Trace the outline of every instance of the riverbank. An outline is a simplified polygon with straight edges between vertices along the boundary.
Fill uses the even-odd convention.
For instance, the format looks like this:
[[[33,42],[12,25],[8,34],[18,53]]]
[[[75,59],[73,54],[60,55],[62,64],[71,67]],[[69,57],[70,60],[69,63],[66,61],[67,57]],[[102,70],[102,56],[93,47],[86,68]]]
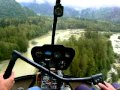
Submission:
[[[113,34],[110,38],[112,45],[114,53],[118,55],[120,54],[120,39],[118,39],[118,36],[120,36],[120,33],[115,33],[117,34]],[[113,77],[112,76],[113,72],[115,76],[118,77],[118,69],[120,69],[120,64],[116,58],[115,61],[116,62],[111,65],[111,68],[107,75],[107,82],[111,82],[112,84],[112,79]],[[119,83],[120,81],[120,80],[118,81]]]
[[[41,46],[45,44],[51,44],[51,40],[52,32],[50,32],[40,37],[33,39],[29,41],[29,45],[26,53],[23,53],[23,55],[32,60],[31,53],[31,49],[35,46]],[[18,77],[26,75],[34,74],[36,71],[36,69],[32,66],[23,61],[19,59],[19,61],[18,59],[14,67],[13,71],[15,72],[16,76],[17,77]],[[85,31],[82,29],[70,30],[72,29],[68,29],[66,30],[57,30],[56,32],[55,43],[56,43],[58,39],[64,40],[65,39],[67,40],[71,35],[75,34],[79,34]],[[2,62],[1,62],[0,66],[2,69],[1,68],[0,73],[4,72],[5,71],[7,66],[9,62],[9,60],[7,60]]]
[[[112,43],[114,53],[119,54],[120,54],[120,39],[118,39],[118,36],[120,36],[120,33],[116,33],[118,34],[113,34],[110,38],[110,39]]]
[[[51,38],[52,32],[50,32],[40,37],[36,38],[33,39],[29,41],[29,45],[27,49],[27,52],[25,53],[23,53],[23,55],[32,60],[31,53],[31,49],[35,46],[41,46],[45,44],[51,44]],[[36,71],[36,69],[30,65],[23,61],[19,59],[16,63],[13,70],[15,73],[17,78],[18,77],[26,75],[34,74]],[[74,30],[69,29],[65,30],[57,30],[55,40],[55,44],[59,38],[61,40],[65,40],[70,39],[68,38],[72,35],[76,35],[80,37],[83,32],[84,34],[84,29],[80,29]],[[116,47],[116,43],[119,43],[115,41],[117,40],[118,41],[117,37],[118,37],[119,34],[113,34],[110,39],[112,41],[112,45],[115,53],[116,52],[117,53],[115,49]],[[1,62],[0,67],[1,68],[3,69],[0,69],[0,73],[5,71],[6,68],[9,62],[9,60],[8,60]],[[120,52],[120,48],[117,49],[119,49],[118,52]]]

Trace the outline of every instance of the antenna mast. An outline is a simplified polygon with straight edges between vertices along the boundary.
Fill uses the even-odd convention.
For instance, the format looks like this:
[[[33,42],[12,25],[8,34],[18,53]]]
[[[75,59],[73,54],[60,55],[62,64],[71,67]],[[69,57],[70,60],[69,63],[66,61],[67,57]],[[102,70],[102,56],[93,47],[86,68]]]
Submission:
[[[54,7],[54,18],[53,25],[52,38],[52,43],[50,44],[54,45],[55,38],[55,34],[57,22],[57,18],[63,16],[63,9],[64,9],[62,5],[60,4],[60,0],[56,0],[56,5]]]

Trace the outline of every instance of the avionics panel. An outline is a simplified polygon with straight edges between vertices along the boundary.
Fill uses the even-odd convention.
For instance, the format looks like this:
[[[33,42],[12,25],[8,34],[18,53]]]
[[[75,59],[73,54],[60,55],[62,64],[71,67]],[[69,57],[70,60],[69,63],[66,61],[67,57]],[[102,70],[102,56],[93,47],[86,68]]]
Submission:
[[[33,58],[35,62],[36,62],[49,69],[52,68],[54,68],[58,70],[63,70],[67,69],[70,64],[71,63],[73,58],[75,54],[75,51],[71,48],[65,47],[62,45],[45,45],[43,46],[38,46],[33,48],[31,52]]]

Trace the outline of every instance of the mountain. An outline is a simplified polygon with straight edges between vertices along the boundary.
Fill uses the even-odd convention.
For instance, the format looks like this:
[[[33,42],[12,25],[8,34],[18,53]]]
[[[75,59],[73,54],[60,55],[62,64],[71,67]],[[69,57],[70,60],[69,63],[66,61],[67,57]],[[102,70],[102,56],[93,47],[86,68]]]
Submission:
[[[120,7],[105,7],[103,8],[96,9],[94,8],[88,8],[81,11],[80,16],[81,18],[90,19],[100,20],[104,20],[116,22],[120,22]]]
[[[80,8],[76,10],[74,7],[66,7],[65,5],[64,10],[64,16],[67,17],[79,17],[85,19],[100,20],[118,22],[120,22],[120,7],[102,7],[98,9],[99,8],[95,9],[97,8],[86,8],[84,9]],[[24,7],[26,7],[32,10],[39,15],[41,15],[52,16],[53,14],[53,9],[54,5],[49,4],[48,2],[41,3],[41,4],[33,2],[34,3],[19,3]]]
[[[30,9],[37,13],[39,15],[53,16],[53,11],[54,5],[52,5],[47,2],[43,3],[40,3],[42,4],[36,3],[20,3],[21,5]],[[75,8],[64,7],[64,16],[71,17],[78,17],[79,13],[80,12],[74,9]]]
[[[0,0],[0,18],[14,17],[20,17],[31,16],[35,15],[35,13],[29,9],[27,8],[22,7],[21,5],[14,0]]]

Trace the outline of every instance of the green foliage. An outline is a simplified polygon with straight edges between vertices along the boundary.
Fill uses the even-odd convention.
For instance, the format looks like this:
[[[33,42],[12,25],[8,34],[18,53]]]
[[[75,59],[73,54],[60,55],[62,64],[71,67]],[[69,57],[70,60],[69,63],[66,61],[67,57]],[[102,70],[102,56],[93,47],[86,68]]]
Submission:
[[[50,17],[39,16],[39,17],[16,18],[1,18],[0,21],[0,41],[5,44],[6,43],[7,43],[9,47],[9,43],[15,47],[10,47],[14,49],[9,49],[11,50],[16,49],[22,52],[26,51],[28,44],[28,40],[29,40],[36,37],[44,34],[50,30],[52,29],[52,18]],[[120,25],[108,22],[106,22],[92,21],[83,19],[75,18],[61,18],[63,19],[58,19],[58,22],[57,29],[82,29],[88,29],[88,31],[96,31],[97,34],[97,31],[107,31],[105,32],[112,31],[120,31]],[[88,33],[86,36],[88,38],[96,38],[97,36],[97,35],[93,33],[92,35]],[[111,43],[109,41],[108,45],[110,48],[107,49],[109,53],[107,53],[107,54],[111,54],[112,52],[111,47]],[[2,51],[0,51],[0,56],[3,55],[3,57],[7,57],[9,58],[10,56],[9,57],[2,53]],[[111,36],[107,33],[104,35],[107,37]],[[113,57],[111,56],[110,60],[112,60]],[[85,58],[81,58],[83,59],[87,58],[85,54]],[[92,43],[93,42],[89,40],[89,42],[90,42]],[[5,58],[2,58],[2,59],[3,60]],[[82,63],[87,63],[85,62],[84,62]],[[101,28],[103,29],[98,29]],[[104,42],[103,45],[104,47]],[[86,52],[86,47],[85,50]],[[75,41],[74,39],[73,41]],[[73,43],[72,41],[71,43]],[[104,54],[106,55],[106,53]],[[99,39],[99,36],[98,37]],[[25,41],[22,41],[23,40]]]
[[[118,66],[116,69],[118,73],[118,77],[120,78],[120,70]]]
[[[119,78],[118,75],[117,75],[114,73],[111,74],[112,80],[112,82],[117,82]]]
[[[63,41],[59,42],[61,41],[58,42],[65,45],[65,46],[72,47],[75,51],[76,53],[73,61],[68,69],[68,70],[64,71],[74,76],[81,77],[85,76],[89,76],[93,74],[99,73],[101,72],[106,76],[107,71],[110,69],[110,63],[111,65],[114,61],[114,54],[112,48],[110,40],[109,42],[108,39],[104,35],[97,32],[93,32],[92,30],[92,32],[88,31],[89,32],[85,32],[84,36],[79,38],[80,39],[76,39],[73,35],[68,41]]]
[[[0,0],[0,18],[6,18],[10,17],[11,18],[18,17],[22,17],[20,18],[30,16],[35,16],[36,14],[34,12],[27,8],[22,7],[21,5],[14,0]]]
[[[86,19],[74,18],[61,18],[63,19],[58,19],[58,22],[57,29],[85,29],[91,31],[98,31],[113,32],[120,32],[120,23],[116,23],[104,21],[90,20]]]
[[[118,36],[118,39],[120,39],[120,36]]]
[[[48,32],[51,28],[51,20],[48,19],[50,18],[44,17],[30,17],[28,18],[22,19],[16,18],[12,18],[0,19],[0,24],[1,22],[0,27],[0,60],[2,60],[9,59],[13,50],[15,49],[21,52],[26,52],[27,50],[28,44],[28,40],[29,40],[36,37],[40,36]]]

